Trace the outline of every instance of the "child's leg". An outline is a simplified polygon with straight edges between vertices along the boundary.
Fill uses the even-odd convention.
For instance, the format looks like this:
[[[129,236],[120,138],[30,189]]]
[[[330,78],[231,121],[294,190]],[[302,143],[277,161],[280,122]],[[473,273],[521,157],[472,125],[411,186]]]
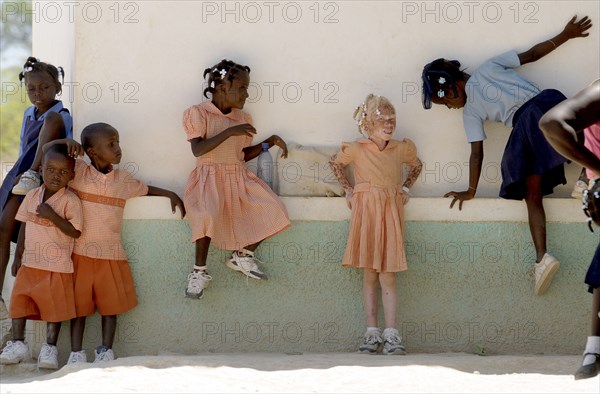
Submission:
[[[364,309],[368,327],[377,327],[378,291],[378,279],[379,275],[374,269],[365,268],[363,271],[363,295]]]
[[[600,337],[600,288],[595,288],[593,294],[592,316],[591,331],[591,335]]]
[[[116,330],[117,320],[117,315],[109,315],[105,316],[102,316],[102,346],[107,347],[105,348],[111,349],[113,345]]]
[[[38,173],[41,163],[43,153],[42,149],[45,143],[61,138],[64,133],[64,123],[62,118],[58,113],[57,116],[48,116],[44,122],[40,131],[38,139],[38,144],[33,162],[30,168]]]
[[[208,254],[211,238],[207,237],[203,237],[196,241],[196,250],[195,261],[194,272],[197,272],[201,270],[199,267],[206,267],[207,256]]]
[[[536,263],[540,262],[546,252],[546,219],[545,212],[542,201],[543,194],[541,188],[541,175],[535,175],[527,177],[527,191],[525,199],[527,205],[529,226],[536,252]]]
[[[382,291],[382,299],[386,328],[396,328],[397,298],[396,273],[379,273],[379,281]]]
[[[10,246],[11,238],[17,224],[15,218],[17,212],[20,205],[18,197],[14,195],[10,195],[0,218],[0,295],[1,297],[2,289],[10,256]]]
[[[587,339],[582,365],[575,374],[575,379],[577,380],[595,377],[600,371],[600,292],[600,288],[595,288],[593,294],[591,329],[591,334]]]
[[[15,318],[17,319],[12,319],[12,325],[13,341],[24,341],[25,339],[25,333],[26,319],[24,318]]]
[[[47,339],[46,343],[55,347],[58,340],[58,339],[61,327],[61,322],[47,322]]]
[[[207,273],[206,268],[207,257],[209,249],[211,238],[207,237],[203,237],[196,241],[196,249],[195,264],[192,272],[188,276],[188,282],[185,293],[186,298],[199,299],[203,298],[203,290],[208,286],[208,282],[212,279]]]
[[[71,348],[72,352],[78,352],[82,350],[82,345],[84,332],[85,328],[86,318],[87,317],[83,316],[81,317],[77,317],[71,320],[71,326],[70,330],[71,338]]]

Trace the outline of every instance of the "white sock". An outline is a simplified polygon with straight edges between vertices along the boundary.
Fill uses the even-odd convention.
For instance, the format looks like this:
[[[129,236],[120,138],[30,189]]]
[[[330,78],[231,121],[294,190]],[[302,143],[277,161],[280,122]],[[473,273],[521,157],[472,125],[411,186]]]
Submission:
[[[600,354],[600,336],[588,336],[587,341],[584,353],[591,353]],[[592,364],[596,362],[596,356],[592,355],[585,356],[582,364],[583,366]]]
[[[200,266],[194,265],[193,270],[194,271],[206,271],[206,266]]]
[[[381,330],[377,327],[367,327],[367,332],[374,331],[380,332]]]

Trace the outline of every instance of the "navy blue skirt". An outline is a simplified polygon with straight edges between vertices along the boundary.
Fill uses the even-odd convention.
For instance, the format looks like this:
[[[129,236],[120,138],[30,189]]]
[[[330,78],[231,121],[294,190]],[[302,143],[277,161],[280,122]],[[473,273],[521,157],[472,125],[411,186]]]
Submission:
[[[513,128],[504,151],[501,164],[502,178],[502,183],[500,191],[500,197],[515,200],[524,200],[527,191],[526,178],[532,175],[542,175],[542,189],[543,195],[551,194],[556,186],[566,183],[564,164],[568,160],[562,156],[548,143],[538,125],[540,118],[549,110],[567,98],[562,93],[556,90],[544,90],[521,106],[514,116],[513,121]]]
[[[585,283],[589,286],[588,291],[593,294],[593,289],[600,287],[600,243],[597,248],[594,256],[586,274]]]

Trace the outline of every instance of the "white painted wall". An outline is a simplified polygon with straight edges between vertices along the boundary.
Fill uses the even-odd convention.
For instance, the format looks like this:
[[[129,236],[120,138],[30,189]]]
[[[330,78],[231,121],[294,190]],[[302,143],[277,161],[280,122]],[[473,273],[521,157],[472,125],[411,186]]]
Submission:
[[[259,133],[255,141],[276,133],[288,141],[308,145],[333,145],[358,137],[351,114],[368,92],[388,96],[396,106],[399,116],[397,138],[412,137],[426,166],[412,193],[418,196],[438,196],[450,190],[462,190],[467,188],[469,147],[463,134],[461,112],[438,108],[426,111],[421,108],[420,74],[424,64],[438,57],[457,58],[471,71],[489,57],[515,47],[520,52],[560,32],[572,15],[590,15],[595,22],[588,38],[572,40],[542,60],[522,68],[522,72],[541,87],[559,88],[569,97],[600,75],[600,3],[596,1],[407,2],[393,1],[278,2],[164,1],[33,2],[39,21],[34,28],[34,56],[65,66],[73,91],[64,95],[74,113],[76,137],[89,122],[105,121],[120,130],[124,158],[144,181],[182,193],[194,161],[181,124],[183,110],[202,100],[202,71],[225,57],[251,67],[251,97],[245,108],[254,118]],[[502,125],[489,125],[484,171],[478,196],[495,197],[500,187],[499,164],[508,132]],[[571,164],[568,170],[569,180],[574,180],[580,170]],[[554,195],[560,197],[570,194],[570,184]]]

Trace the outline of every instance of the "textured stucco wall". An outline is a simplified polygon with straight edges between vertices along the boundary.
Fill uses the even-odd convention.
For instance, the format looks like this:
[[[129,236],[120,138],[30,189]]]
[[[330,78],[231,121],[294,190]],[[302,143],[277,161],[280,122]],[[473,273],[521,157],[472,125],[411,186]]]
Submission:
[[[184,299],[186,278],[194,258],[194,247],[189,241],[189,225],[183,220],[125,220],[124,240],[135,279],[140,306],[119,318],[115,350],[119,356],[176,352],[190,354],[213,352],[313,352],[354,351],[365,328],[361,291],[361,274],[359,270],[342,268],[339,264],[347,235],[348,221],[293,221],[292,228],[266,241],[257,252],[270,279],[261,283],[225,268],[226,252],[211,248],[208,265],[213,280],[201,301]],[[549,223],[548,228],[549,249],[561,260],[562,265],[548,293],[540,298],[533,295],[533,280],[526,275],[534,259],[526,222],[457,222],[408,221],[407,226],[407,246],[409,270],[398,275],[399,303],[398,307],[399,325],[406,339],[409,353],[458,351],[509,354],[573,354],[579,352],[587,334],[591,299],[582,280],[593,250],[599,241],[598,234],[591,234],[583,223]],[[85,339],[85,349],[92,349],[100,342],[100,323],[98,315],[89,319]],[[34,354],[45,337],[44,325],[29,324],[28,338],[34,344]],[[67,358],[68,352],[68,322],[60,339],[61,358]]]

